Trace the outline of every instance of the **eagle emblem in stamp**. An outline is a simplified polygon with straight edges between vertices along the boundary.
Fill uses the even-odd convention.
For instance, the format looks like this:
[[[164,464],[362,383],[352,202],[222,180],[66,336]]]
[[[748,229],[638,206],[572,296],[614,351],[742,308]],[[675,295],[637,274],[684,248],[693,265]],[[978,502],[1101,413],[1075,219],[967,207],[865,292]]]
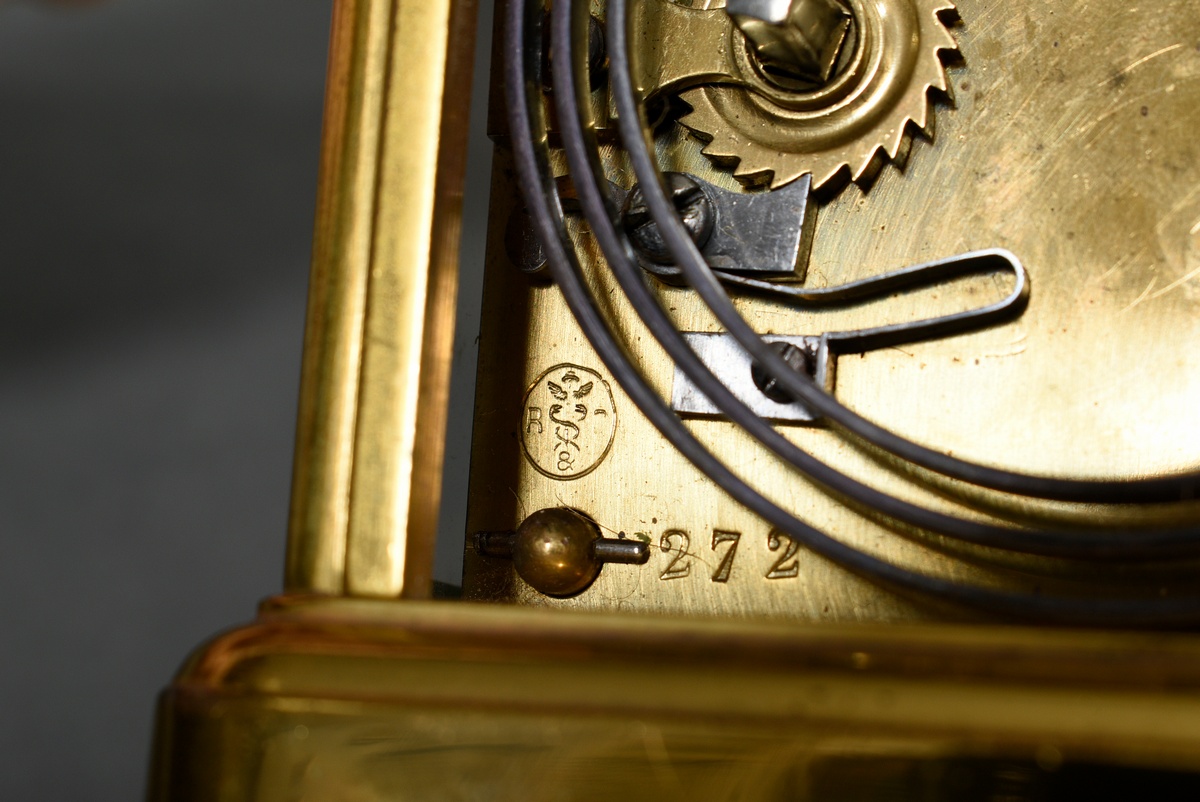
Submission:
[[[611,388],[599,373],[581,366],[566,363],[553,366],[541,374],[528,390],[524,400],[520,430],[523,449],[528,460],[539,472],[553,479],[572,480],[588,474],[602,462],[610,449],[615,436],[617,417]]]

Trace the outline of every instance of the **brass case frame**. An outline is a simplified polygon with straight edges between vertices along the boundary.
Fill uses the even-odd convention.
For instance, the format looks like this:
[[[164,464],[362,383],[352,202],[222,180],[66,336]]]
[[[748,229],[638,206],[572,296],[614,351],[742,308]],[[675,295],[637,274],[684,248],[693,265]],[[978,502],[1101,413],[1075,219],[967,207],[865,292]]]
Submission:
[[[1047,766],[1080,761],[1169,770],[1200,770],[1200,642],[1191,637],[925,625],[828,625],[704,620],[511,608],[460,603],[291,598],[267,603],[256,623],[218,637],[191,659],[162,699],[151,799],[178,802],[317,800],[736,800],[809,799],[822,772],[839,760],[895,771],[904,782],[906,766],[998,760]]]
[[[1039,765],[1091,761],[1164,769],[1200,771],[1200,640],[1190,635],[1091,633],[990,626],[778,623],[538,609],[427,601],[442,448],[462,173],[473,8],[470,0],[338,0],[335,13],[285,596],[265,603],[257,621],[219,636],[196,651],[161,697],[149,798],[155,802],[412,799],[805,799],[823,765],[835,758],[935,761],[970,759],[1035,760]]]

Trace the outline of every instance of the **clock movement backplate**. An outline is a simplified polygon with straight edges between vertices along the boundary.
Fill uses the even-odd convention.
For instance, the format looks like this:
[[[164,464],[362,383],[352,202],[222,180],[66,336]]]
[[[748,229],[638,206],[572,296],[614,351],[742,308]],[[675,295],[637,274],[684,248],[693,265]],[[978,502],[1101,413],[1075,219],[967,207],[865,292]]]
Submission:
[[[911,145],[863,181],[832,183],[818,195],[811,254],[796,275],[808,286],[833,285],[977,249],[1005,247],[1023,262],[1032,285],[1028,308],[1012,322],[957,336],[836,358],[831,390],[842,403],[916,441],[964,458],[1020,471],[1067,477],[1131,478],[1193,466],[1200,451],[1200,428],[1192,424],[1200,393],[1200,294],[1200,18],[1187,3],[1064,2],[1047,4],[962,0],[946,22],[958,53],[943,53],[949,91],[931,90],[927,132],[910,125]],[[606,372],[551,283],[523,272],[512,243],[524,213],[499,123],[480,351],[464,590],[468,598],[560,607],[847,620],[975,617],[979,614],[898,597],[798,548],[712,485],[658,434]],[[990,553],[889,524],[818,488],[784,465],[728,420],[695,418],[689,428],[732,467],[779,504],[858,548],[930,574],[1031,593],[1047,590],[1101,594],[1118,583],[1169,593],[1196,568],[1178,565],[1151,574]],[[1063,524],[1108,521],[1143,525],[1197,514],[1194,507],[1124,509],[1019,500],[912,471],[820,423],[780,426],[790,439],[848,473],[893,494],[969,518]],[[478,554],[471,534],[515,529],[532,511],[566,506],[590,516],[606,535],[650,543],[646,565],[609,565],[588,589],[568,599],[546,597],[518,579],[509,560]],[[763,299],[739,298],[741,312],[763,334],[810,335],[927,318],[1003,298],[1012,278],[977,276],[848,308],[814,312]],[[572,216],[577,246],[628,347],[666,399],[673,395],[673,366],[628,308],[585,226]],[[730,191],[762,193],[704,156],[704,142],[676,123],[660,130],[656,143],[663,169],[689,173]],[[692,290],[653,280],[653,288],[683,332],[721,331]],[[550,384],[563,393],[582,447],[559,464]],[[635,181],[618,146],[604,147],[604,166],[613,185],[627,190]]]

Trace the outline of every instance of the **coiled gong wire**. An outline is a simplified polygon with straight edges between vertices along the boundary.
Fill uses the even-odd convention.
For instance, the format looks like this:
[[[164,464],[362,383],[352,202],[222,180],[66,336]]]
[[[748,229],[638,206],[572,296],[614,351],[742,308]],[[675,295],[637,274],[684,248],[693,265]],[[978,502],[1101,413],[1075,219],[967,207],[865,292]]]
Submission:
[[[545,9],[539,0],[510,0],[507,10],[504,63],[511,139],[520,187],[555,282],[593,348],[637,407],[674,447],[733,498],[813,552],[874,583],[900,593],[944,600],[1003,615],[1076,624],[1182,626],[1200,623],[1200,598],[1081,598],[1017,593],[961,583],[898,566],[841,542],[784,510],[728,468],[692,434],[653,388],[620,343],[591,294],[567,229],[551,161],[543,89]],[[1149,561],[1200,554],[1200,530],[1195,525],[1142,530],[1019,529],[963,519],[901,500],[846,476],[789,441],[740,401],[706,366],[680,334],[646,284],[632,249],[617,222],[620,212],[604,178],[587,99],[590,90],[585,46],[589,16],[588,6],[575,0],[555,0],[550,18],[550,61],[558,127],[581,208],[616,280],[644,324],[678,367],[722,412],[800,473],[874,514],[972,544],[1014,552],[1086,560]],[[607,11],[611,90],[617,107],[620,132],[649,210],[682,274],[713,313],[769,376],[819,414],[857,436],[907,462],[965,482],[1018,495],[1066,501],[1144,503],[1192,499],[1200,485],[1200,473],[1119,481],[1068,480],[1024,475],[959,460],[907,440],[844,407],[805,374],[793,370],[738,312],[721,282],[695,246],[664,189],[662,175],[647,143],[649,128],[632,86],[627,39],[628,0],[610,0]]]

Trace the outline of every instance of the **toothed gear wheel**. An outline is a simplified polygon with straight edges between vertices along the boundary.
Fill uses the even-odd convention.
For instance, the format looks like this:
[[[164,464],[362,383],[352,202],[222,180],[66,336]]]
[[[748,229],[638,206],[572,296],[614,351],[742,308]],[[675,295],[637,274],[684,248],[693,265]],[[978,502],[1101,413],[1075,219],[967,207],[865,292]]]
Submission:
[[[813,92],[788,92],[757,76],[745,40],[735,28],[732,43],[736,57],[753,89],[729,85],[704,85],[679,94],[693,109],[679,121],[707,144],[702,151],[719,166],[735,165],[733,174],[745,183],[782,186],[806,173],[813,173],[813,187],[822,187],[846,168],[855,182],[871,176],[883,162],[883,154],[894,160],[909,141],[909,123],[931,132],[929,89],[948,90],[941,52],[956,50],[956,44],[941,17],[955,8],[951,0],[848,0],[856,28],[857,42],[847,63],[829,84]]]

